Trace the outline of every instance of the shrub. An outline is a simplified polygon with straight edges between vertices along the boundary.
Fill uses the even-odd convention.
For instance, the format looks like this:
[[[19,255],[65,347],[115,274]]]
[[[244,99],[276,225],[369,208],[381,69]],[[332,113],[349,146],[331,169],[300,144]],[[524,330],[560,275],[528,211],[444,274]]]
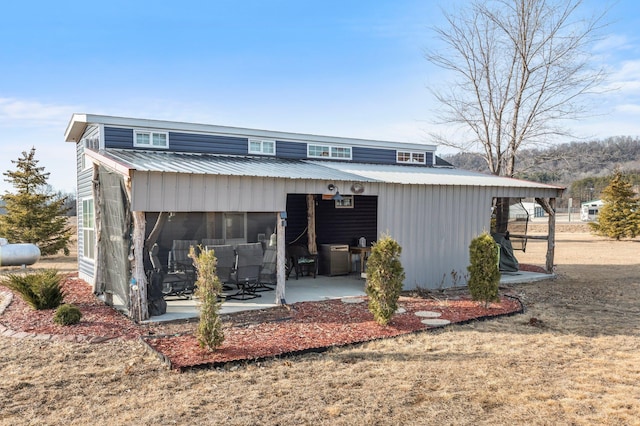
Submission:
[[[198,274],[196,294],[200,301],[200,320],[196,335],[200,347],[212,350],[221,345],[224,340],[222,325],[219,314],[221,302],[219,301],[222,290],[222,285],[216,273],[217,260],[213,250],[201,250],[197,256],[195,253],[195,248],[191,246],[189,255],[192,259]]]
[[[367,274],[366,293],[369,297],[369,310],[373,315],[375,320],[381,325],[387,325],[397,308],[397,302],[401,292],[405,275],[403,268],[399,259],[402,250],[399,244],[388,235],[383,235],[379,241],[373,244],[370,256],[367,262]]]
[[[470,265],[468,266],[469,276],[468,287],[473,300],[483,301],[487,308],[490,302],[499,301],[498,294],[500,277],[499,266],[499,259],[498,246],[490,235],[485,232],[471,241],[470,248]]]
[[[20,294],[25,301],[36,310],[51,309],[57,308],[63,302],[64,294],[60,286],[63,277],[55,270],[45,270],[45,271],[24,275],[10,274],[2,284]]]
[[[80,322],[82,315],[78,307],[74,305],[70,304],[63,304],[58,307],[54,315],[53,320],[57,324],[65,326],[76,324]]]

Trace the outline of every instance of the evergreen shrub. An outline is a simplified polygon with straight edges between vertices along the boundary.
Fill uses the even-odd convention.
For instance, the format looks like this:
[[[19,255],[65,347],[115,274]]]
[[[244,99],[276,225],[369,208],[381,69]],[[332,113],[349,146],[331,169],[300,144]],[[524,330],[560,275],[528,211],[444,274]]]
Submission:
[[[470,245],[470,264],[467,268],[469,275],[468,286],[472,299],[478,301],[483,301],[487,308],[491,302],[499,300],[498,294],[500,277],[499,266],[499,247],[491,236],[486,232],[473,239]]]
[[[400,245],[388,235],[383,235],[372,247],[371,253],[367,261],[367,279],[365,291],[369,298],[368,307],[374,318],[381,325],[387,325],[393,315],[397,309],[397,302],[401,293],[405,276],[404,270],[399,259],[402,250]]]
[[[222,285],[216,273],[217,258],[215,256],[214,250],[206,250],[200,249],[200,253],[196,255],[195,247],[191,247],[189,255],[192,259],[198,275],[198,278],[196,283],[197,287],[195,294],[200,302],[200,320],[196,335],[200,347],[213,350],[224,342],[224,335],[219,312],[221,304],[220,300],[220,296],[222,292]]]
[[[58,307],[62,302],[64,298],[64,294],[61,288],[62,277],[56,270],[51,269],[24,275],[12,274],[8,276],[3,285],[20,294],[25,302],[36,310],[53,309]]]
[[[61,304],[57,309],[52,320],[57,324],[65,326],[76,324],[80,322],[82,315],[78,307],[74,305],[70,304]]]

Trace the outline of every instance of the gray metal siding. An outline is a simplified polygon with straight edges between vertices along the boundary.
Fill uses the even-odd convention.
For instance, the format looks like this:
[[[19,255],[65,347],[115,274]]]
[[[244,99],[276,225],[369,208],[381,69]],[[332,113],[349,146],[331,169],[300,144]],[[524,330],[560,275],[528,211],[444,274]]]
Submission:
[[[286,210],[286,194],[289,181],[273,178],[260,178],[240,176],[218,176],[172,173],[136,172],[133,179],[132,192],[133,203],[132,210],[153,212],[160,211],[186,212],[193,211],[220,211],[251,212],[282,211]]]
[[[485,188],[408,185],[381,185],[378,201],[378,230],[388,231],[392,238],[396,239],[403,248],[401,260],[405,269],[406,278],[404,285],[405,289],[420,287],[433,289],[443,287],[449,287],[455,284],[452,272],[458,275],[457,285],[465,285],[468,262],[468,246],[473,238],[489,228],[492,193]]]

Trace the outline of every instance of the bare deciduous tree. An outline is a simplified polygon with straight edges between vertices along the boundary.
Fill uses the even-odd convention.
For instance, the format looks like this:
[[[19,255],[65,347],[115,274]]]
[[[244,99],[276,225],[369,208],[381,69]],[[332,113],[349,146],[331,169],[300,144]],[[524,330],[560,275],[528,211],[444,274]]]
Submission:
[[[430,62],[452,73],[454,80],[443,84],[446,89],[432,91],[441,107],[439,119],[441,123],[457,125],[472,133],[468,141],[453,141],[441,136],[434,135],[440,144],[457,148],[463,151],[481,151],[491,173],[503,176],[514,176],[518,150],[522,147],[545,143],[552,137],[570,134],[562,125],[565,120],[585,117],[589,112],[584,103],[585,95],[595,91],[605,76],[603,69],[592,66],[592,58],[588,49],[596,41],[603,26],[604,13],[585,19],[579,9],[583,0],[476,0],[467,8],[452,14],[445,14],[446,27],[435,28],[436,35],[444,44],[445,50],[428,52],[426,56]]]

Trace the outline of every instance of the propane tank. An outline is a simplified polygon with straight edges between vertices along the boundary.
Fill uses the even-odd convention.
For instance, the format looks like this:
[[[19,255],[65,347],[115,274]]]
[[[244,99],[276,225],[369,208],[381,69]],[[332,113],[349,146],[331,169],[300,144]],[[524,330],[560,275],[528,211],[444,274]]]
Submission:
[[[11,244],[4,238],[0,238],[0,266],[14,266],[31,265],[38,261],[41,254],[40,249],[34,244],[27,243]]]

